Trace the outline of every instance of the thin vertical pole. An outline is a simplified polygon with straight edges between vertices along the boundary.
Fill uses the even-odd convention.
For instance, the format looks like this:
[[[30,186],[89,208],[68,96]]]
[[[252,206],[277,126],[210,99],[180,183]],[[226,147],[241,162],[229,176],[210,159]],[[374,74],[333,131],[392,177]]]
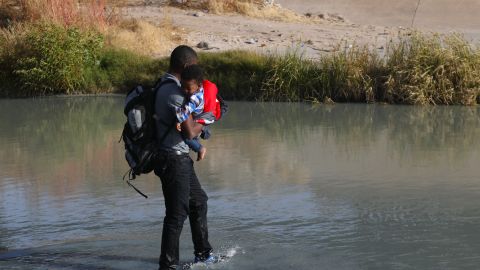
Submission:
[[[415,10],[412,20],[411,27],[413,28],[417,13],[418,10],[421,3],[421,0],[418,0],[417,5],[415,9]]]

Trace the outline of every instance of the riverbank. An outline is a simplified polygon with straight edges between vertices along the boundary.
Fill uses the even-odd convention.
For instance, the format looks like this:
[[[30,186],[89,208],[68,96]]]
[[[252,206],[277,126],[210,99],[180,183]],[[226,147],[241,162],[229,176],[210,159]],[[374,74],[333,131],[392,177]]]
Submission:
[[[428,36],[416,33],[391,44],[385,55],[359,46],[342,48],[317,60],[305,59],[301,48],[293,48],[285,54],[264,54],[248,51],[230,51],[215,53],[200,53],[201,62],[209,79],[217,83],[224,98],[231,100],[309,102],[378,102],[394,104],[411,104],[474,105],[480,102],[480,51],[458,36]],[[124,93],[137,84],[151,86],[162,73],[166,71],[168,64],[166,57],[158,59],[123,50],[93,46],[92,40],[101,40],[101,36],[93,38],[91,33],[81,35],[74,31],[50,26],[42,26],[42,38],[31,37],[28,51],[34,54],[26,57],[17,52],[3,56],[0,62],[2,72],[0,92],[3,97],[26,97],[59,94]],[[67,37],[73,38],[66,43],[52,42],[58,46],[52,47],[51,39]],[[85,50],[85,44],[92,46],[92,51]],[[87,38],[87,41],[77,41],[75,37]],[[79,59],[88,59],[92,61],[82,63]],[[56,55],[64,55],[58,62]]]
[[[480,102],[480,49],[459,35],[442,35],[407,31],[397,35],[378,50],[376,44],[339,43],[328,51],[312,58],[309,52],[311,48],[302,44],[294,44],[280,51],[232,50],[200,52],[201,61],[209,79],[217,83],[223,96],[230,100],[336,102],[378,102],[394,104],[450,104],[474,105]],[[127,49],[114,45],[112,34],[101,27],[87,27],[83,24],[65,22],[63,16],[60,21],[51,19],[21,22],[2,29],[0,36],[0,97],[24,97],[65,94],[124,93],[137,84],[151,86],[166,69],[168,64],[165,57],[132,49]],[[134,32],[142,26],[138,22],[129,24],[116,22]],[[136,32],[141,37],[147,34]],[[184,41],[179,38],[178,45]]]

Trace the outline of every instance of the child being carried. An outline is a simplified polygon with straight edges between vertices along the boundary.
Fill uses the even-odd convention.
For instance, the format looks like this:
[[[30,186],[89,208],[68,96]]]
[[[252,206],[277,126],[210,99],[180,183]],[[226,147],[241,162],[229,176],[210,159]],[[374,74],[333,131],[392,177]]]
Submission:
[[[207,140],[210,136],[209,125],[219,120],[226,111],[226,106],[225,104],[218,95],[218,89],[216,85],[208,80],[204,80],[203,71],[201,67],[197,65],[193,65],[186,68],[181,75],[181,88],[189,98],[187,100],[185,105],[180,108],[178,108],[176,112],[179,122],[182,122],[188,118],[191,113],[194,120],[204,126],[200,137]],[[207,148],[201,144],[198,137],[192,139],[185,139],[186,144],[195,152],[197,153],[197,162],[205,158]],[[177,128],[180,132],[180,126],[177,122]]]

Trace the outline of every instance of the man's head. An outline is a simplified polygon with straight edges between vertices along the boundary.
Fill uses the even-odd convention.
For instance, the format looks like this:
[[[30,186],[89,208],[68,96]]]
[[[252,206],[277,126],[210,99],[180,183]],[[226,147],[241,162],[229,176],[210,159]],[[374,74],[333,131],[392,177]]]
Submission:
[[[202,86],[203,82],[203,72],[202,68],[198,65],[189,65],[191,66],[187,66],[181,74],[181,81],[182,89],[187,95],[191,95],[198,91],[201,86]]]
[[[191,65],[194,65],[198,63],[198,57],[196,53],[191,47],[184,45],[180,45],[173,50],[171,54],[170,61],[170,71],[174,73],[181,74],[185,68]]]

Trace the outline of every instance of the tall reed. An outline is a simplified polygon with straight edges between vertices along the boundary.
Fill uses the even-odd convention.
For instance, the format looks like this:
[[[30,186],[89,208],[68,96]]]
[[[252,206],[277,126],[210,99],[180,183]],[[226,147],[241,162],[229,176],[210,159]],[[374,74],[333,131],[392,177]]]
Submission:
[[[331,99],[338,102],[381,102],[407,104],[453,104],[472,105],[478,102],[480,94],[480,48],[468,43],[465,39],[457,35],[428,35],[415,33],[410,36],[405,36],[391,43],[384,55],[361,46],[339,49],[334,53],[321,57],[319,61],[314,61],[307,59],[297,51],[291,51],[282,56],[270,56],[264,61],[272,63],[262,83],[261,89],[255,97],[260,100],[289,101],[301,101],[306,100],[321,101],[327,99]]]
[[[271,62],[270,67],[262,84],[258,97],[259,100],[279,101],[316,100],[319,95],[321,90],[316,88],[316,87],[322,79],[321,73],[317,63],[310,60],[305,60],[300,52],[296,50],[290,50],[284,55],[277,57],[271,56],[268,62]]]
[[[465,39],[458,35],[441,36],[437,34],[429,36],[416,33],[407,39],[402,39],[399,43],[392,45],[387,54],[386,66],[389,72],[385,88],[387,95],[387,101],[393,103],[420,104],[461,104],[468,105],[475,104],[480,91],[480,49],[468,43]]]

